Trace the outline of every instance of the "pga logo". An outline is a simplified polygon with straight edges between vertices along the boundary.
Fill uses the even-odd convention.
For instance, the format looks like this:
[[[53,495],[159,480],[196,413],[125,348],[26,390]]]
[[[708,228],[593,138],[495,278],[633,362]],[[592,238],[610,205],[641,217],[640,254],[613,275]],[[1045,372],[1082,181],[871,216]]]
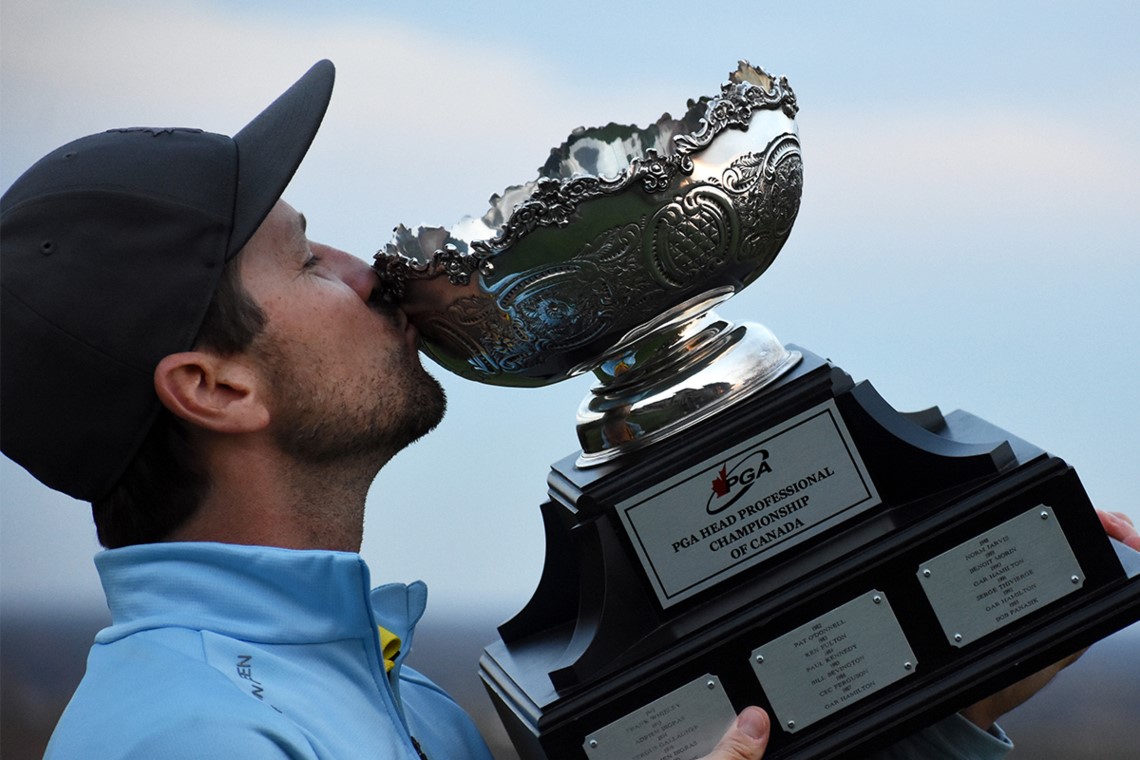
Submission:
[[[768,462],[769,452],[765,449],[758,449],[743,456],[728,470],[728,463],[723,464],[717,476],[712,482],[712,492],[706,505],[707,514],[717,514],[729,508],[747,493],[755,482],[762,474],[772,472],[771,466]]]

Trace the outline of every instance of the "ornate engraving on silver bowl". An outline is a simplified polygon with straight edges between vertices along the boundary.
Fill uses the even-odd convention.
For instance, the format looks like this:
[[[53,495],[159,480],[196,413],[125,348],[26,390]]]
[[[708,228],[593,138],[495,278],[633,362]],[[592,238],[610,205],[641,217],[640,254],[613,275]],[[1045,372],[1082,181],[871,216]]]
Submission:
[[[765,269],[777,255],[797,214],[802,172],[798,143],[793,136],[783,135],[763,154],[748,154],[733,162],[718,182],[695,184],[652,214],[602,231],[565,260],[542,265],[503,279],[479,293],[458,298],[442,312],[425,314],[419,321],[421,332],[452,354],[467,354],[473,370],[481,375],[525,374],[530,369],[548,363],[553,355],[570,358],[605,334],[619,336],[657,315],[671,292],[690,289],[695,282],[704,290],[718,274],[741,264],[752,271]],[[570,366],[581,364],[580,360],[564,362]]]
[[[735,345],[739,329],[710,314],[708,323],[724,334],[716,340],[677,338],[675,323],[696,324],[711,306],[752,282],[772,263],[789,234],[798,211],[802,184],[802,160],[794,120],[797,100],[788,84],[742,62],[718,97],[696,100],[680,120],[665,116],[649,129],[613,126],[577,131],[554,152],[536,181],[493,197],[491,210],[479,220],[466,219],[450,229],[398,227],[393,241],[376,256],[375,267],[390,298],[398,300],[421,334],[423,350],[443,366],[467,378],[500,385],[529,386],[548,384],[593,368],[604,385],[592,405],[612,429],[611,416],[647,397],[648,388],[628,388],[633,377],[651,377],[652,395],[661,391],[662,376],[692,374],[693,346],[699,343],[705,365],[712,345]],[[765,346],[753,354],[767,357],[750,380],[715,381],[716,388],[733,387],[732,399],[794,358],[768,334]],[[690,389],[683,395],[688,399],[725,396]],[[631,398],[597,402],[624,387]],[[633,437],[660,438],[657,432]]]

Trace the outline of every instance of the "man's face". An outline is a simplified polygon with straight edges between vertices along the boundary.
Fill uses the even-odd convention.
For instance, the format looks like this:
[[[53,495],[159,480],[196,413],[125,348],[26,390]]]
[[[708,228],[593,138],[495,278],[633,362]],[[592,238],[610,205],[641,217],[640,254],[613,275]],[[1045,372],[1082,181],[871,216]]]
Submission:
[[[307,240],[303,216],[280,200],[243,250],[240,266],[242,284],[266,314],[267,324],[248,351],[267,378],[272,432],[281,450],[303,462],[329,463],[345,457],[377,458],[379,464],[433,428],[443,416],[445,404],[442,388],[419,364],[416,333],[402,311],[371,300],[378,278],[364,262],[342,251]]]

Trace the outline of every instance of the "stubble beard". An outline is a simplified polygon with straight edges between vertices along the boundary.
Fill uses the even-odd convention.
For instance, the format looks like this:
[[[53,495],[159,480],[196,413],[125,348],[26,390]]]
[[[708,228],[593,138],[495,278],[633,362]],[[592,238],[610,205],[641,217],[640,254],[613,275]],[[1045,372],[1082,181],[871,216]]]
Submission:
[[[371,376],[355,377],[340,383],[329,381],[319,360],[289,360],[290,352],[272,350],[263,352],[273,394],[273,434],[279,449],[299,462],[322,466],[343,462],[371,463],[377,469],[398,452],[433,430],[441,420],[446,410],[446,398],[440,383],[420,365],[414,353],[393,350]]]

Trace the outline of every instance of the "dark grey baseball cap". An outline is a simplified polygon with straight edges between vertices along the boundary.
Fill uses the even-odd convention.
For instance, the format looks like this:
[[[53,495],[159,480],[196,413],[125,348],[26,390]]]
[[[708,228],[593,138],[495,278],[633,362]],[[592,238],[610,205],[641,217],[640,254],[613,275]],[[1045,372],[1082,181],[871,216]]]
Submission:
[[[162,356],[191,349],[225,264],[248,241],[280,197],[308,149],[329,106],[335,70],[328,60],[319,62],[233,137],[188,128],[134,128],[110,130],[68,143],[34,164],[0,197],[0,449],[45,484],[79,499],[95,501],[110,492],[138,451],[159,410],[152,375]]]

